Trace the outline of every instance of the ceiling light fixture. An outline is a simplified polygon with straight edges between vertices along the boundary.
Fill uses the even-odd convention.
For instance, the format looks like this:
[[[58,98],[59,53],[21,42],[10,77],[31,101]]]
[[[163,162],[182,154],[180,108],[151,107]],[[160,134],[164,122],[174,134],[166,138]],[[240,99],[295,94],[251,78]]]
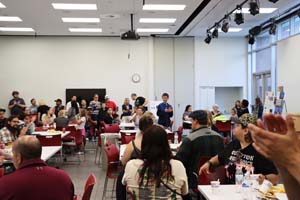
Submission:
[[[98,18],[62,18],[62,21],[66,23],[69,23],[67,22],[72,23],[99,23],[100,21],[100,19]]]
[[[240,28],[230,27],[228,31],[229,32],[233,32],[231,33],[238,32],[239,32],[243,30],[244,29]],[[221,28],[220,30],[219,28],[219,32],[222,32]]]
[[[97,5],[95,4],[75,4],[69,3],[71,4],[63,3],[52,3],[52,5],[54,9],[63,10],[97,10]]]
[[[140,18],[139,21],[141,23],[175,23],[176,19],[177,18]]]
[[[212,38],[216,38],[217,39],[219,35],[219,24],[215,24],[215,28],[212,33]]]
[[[278,1],[278,0],[268,0],[273,3],[279,2]]]
[[[210,44],[212,38],[211,35],[210,31],[207,31],[207,36],[204,41],[205,41],[206,44]]]
[[[102,32],[102,29],[100,28],[69,28],[69,31],[72,32],[87,32],[94,33],[98,33]]]
[[[235,14],[234,20],[237,25],[240,25],[244,23],[244,15],[243,15],[241,6],[238,5],[237,8],[237,10]]]
[[[186,6],[187,5],[180,5],[164,4],[146,4],[144,5],[143,6],[143,10],[152,10],[169,11],[177,11],[184,10]]]
[[[275,22],[275,19],[272,19],[271,22],[272,22],[270,26],[269,33],[271,35],[275,35],[276,34],[277,26]]]
[[[9,22],[20,22],[23,20],[19,18],[20,17],[12,16],[0,16],[0,21]]]
[[[0,1],[0,8],[6,8],[6,6],[2,3]]]
[[[0,31],[7,32],[34,32],[35,30],[31,28],[19,27],[0,27]]]
[[[251,46],[252,45],[255,43],[255,37],[254,36],[250,34],[248,37],[248,42]]]
[[[250,8],[249,11],[251,15],[256,16],[254,15],[259,14],[260,8],[259,10],[260,5],[259,4],[259,0],[250,0],[249,4]]]
[[[278,9],[279,8],[259,8],[259,13],[262,14],[268,14],[272,13]],[[242,8],[242,13],[246,14],[250,14],[249,8]]]
[[[253,27],[253,28],[249,30],[249,34],[255,36],[256,36],[260,34],[262,30],[262,26],[257,26]]]
[[[169,31],[169,29],[165,28],[139,28],[138,27],[137,32],[143,33],[141,32],[148,33],[146,32],[155,33],[159,32],[164,33]]]
[[[224,20],[223,19],[221,30],[225,33],[227,33],[229,29],[230,25],[230,16],[229,15],[225,15]]]

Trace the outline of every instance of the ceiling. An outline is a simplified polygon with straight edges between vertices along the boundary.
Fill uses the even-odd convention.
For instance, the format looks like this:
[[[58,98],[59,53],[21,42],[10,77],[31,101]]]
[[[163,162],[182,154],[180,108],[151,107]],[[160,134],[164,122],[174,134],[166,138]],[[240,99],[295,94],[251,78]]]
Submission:
[[[22,32],[17,33],[0,31],[0,35],[33,35],[74,36],[78,35],[97,36],[118,36],[130,29],[130,13],[134,13],[134,28],[168,28],[169,32],[165,35],[174,35],[200,4],[203,0],[146,0],[146,4],[186,4],[185,11],[142,11],[142,0],[49,0],[0,0],[7,8],[0,8],[0,16],[18,16],[24,21],[20,22],[0,22],[0,27],[32,27],[36,32],[34,33],[30,32],[26,33]],[[206,33],[206,29],[211,26],[217,21],[224,16],[226,12],[231,10],[244,0],[211,0],[210,2],[181,33],[180,36],[202,36]],[[275,7],[279,9],[271,14],[260,14],[256,16],[245,14],[245,19],[246,23],[240,26],[244,30],[238,33],[228,33],[227,36],[243,36],[247,35],[248,29],[262,22],[294,5],[300,3],[300,0],[279,0],[275,5],[267,0],[261,0],[261,7]],[[97,3],[98,11],[65,11],[53,9],[51,3]],[[63,23],[61,17],[100,17],[101,23]],[[142,24],[138,22],[140,17],[159,18],[177,18],[175,24]],[[68,28],[102,28],[103,33],[73,33],[69,32]],[[140,33],[140,35],[145,36],[152,34],[150,33]],[[236,23],[232,22],[232,27],[237,27]]]

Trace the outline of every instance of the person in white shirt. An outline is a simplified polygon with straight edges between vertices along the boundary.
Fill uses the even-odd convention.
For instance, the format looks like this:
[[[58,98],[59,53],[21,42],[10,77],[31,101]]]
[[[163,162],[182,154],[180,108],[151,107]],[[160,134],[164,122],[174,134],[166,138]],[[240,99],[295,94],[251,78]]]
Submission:
[[[78,102],[77,101],[77,97],[76,96],[72,96],[71,101],[69,101],[66,105],[66,110],[68,111],[72,106],[72,101],[77,102],[77,105],[79,109],[80,107],[80,106]]]

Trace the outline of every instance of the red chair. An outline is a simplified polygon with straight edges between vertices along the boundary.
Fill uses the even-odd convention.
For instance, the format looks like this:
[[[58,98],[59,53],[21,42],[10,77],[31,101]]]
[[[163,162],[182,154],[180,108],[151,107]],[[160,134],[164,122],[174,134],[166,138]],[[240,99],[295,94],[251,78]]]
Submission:
[[[76,150],[82,145],[83,141],[83,137],[81,131],[82,130],[76,130],[75,128],[75,132],[71,129],[72,130],[70,134],[68,136],[69,141],[63,141],[63,145],[64,149],[69,148],[69,149],[73,149],[73,152],[75,152],[75,150]],[[79,164],[80,162],[80,155],[78,154],[77,153],[78,157],[77,155],[78,159]]]
[[[104,147],[104,151],[106,155],[107,159],[107,169],[106,176],[104,184],[103,194],[102,199],[105,199],[106,196],[108,179],[113,179],[113,184],[112,194],[114,194],[115,184],[119,174],[122,169],[120,166],[119,155],[119,151],[116,145],[115,144],[111,144]],[[112,195],[110,198],[112,199]]]
[[[179,126],[177,130],[178,139],[178,143],[180,143],[182,141],[183,127],[184,126]]]
[[[175,133],[171,132],[173,133],[167,133],[168,142],[169,141],[171,141],[171,143],[174,143],[174,137]]]
[[[96,183],[96,178],[94,174],[90,174],[85,184],[84,191],[82,198],[82,200],[90,200],[91,195],[93,188]],[[79,200],[81,196],[77,195],[75,196],[74,196],[73,200]]]
[[[42,146],[60,146],[62,145],[61,134],[58,134],[54,135],[36,135],[37,138],[40,142]]]
[[[218,130],[218,132],[223,134],[224,138],[224,143],[227,143],[227,139],[226,136],[229,135],[231,136],[231,131],[232,127],[231,120],[223,121],[221,121],[217,120],[216,122],[216,126]]]
[[[103,132],[106,133],[119,133],[120,129],[118,124],[103,124]]]
[[[0,169],[0,179],[4,174],[4,170],[1,166]]]
[[[121,135],[121,144],[127,144],[131,142],[131,141],[135,139],[136,133],[136,132],[129,133],[125,133],[121,131],[120,133]]]
[[[38,132],[43,132],[48,130],[48,128],[44,127],[35,127],[35,131]]]

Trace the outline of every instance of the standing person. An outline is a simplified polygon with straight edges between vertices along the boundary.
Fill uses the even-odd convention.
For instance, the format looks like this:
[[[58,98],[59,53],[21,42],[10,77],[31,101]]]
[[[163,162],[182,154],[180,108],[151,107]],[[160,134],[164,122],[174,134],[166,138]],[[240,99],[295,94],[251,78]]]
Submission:
[[[84,109],[80,109],[80,111],[78,119],[76,120],[77,128],[77,129],[81,131],[82,139],[81,145],[80,148],[80,152],[83,153],[84,151],[85,139],[84,141],[85,137],[85,130],[86,120],[87,122],[86,117],[86,110]]]
[[[143,96],[137,96],[137,94],[136,93],[132,93],[131,96],[132,102],[133,100],[133,105],[135,109],[142,106],[144,111],[147,111],[147,106],[146,106],[148,102],[147,101]]]
[[[180,161],[172,159],[172,153],[169,145],[166,131],[161,126],[153,125],[144,133],[141,148],[141,156],[137,159],[130,160],[126,165],[122,183],[126,185],[129,192],[133,195],[135,199],[180,199],[184,196],[188,196],[188,189],[187,176],[184,167]]]
[[[241,111],[241,101],[240,100],[236,100],[235,105],[233,108],[236,110],[236,113],[240,113]]]
[[[213,118],[217,117],[223,114],[219,111],[219,106],[216,104],[214,104],[212,108],[214,109],[211,111],[212,117]]]
[[[190,120],[189,116],[192,112],[192,106],[191,105],[187,105],[183,114],[183,121],[190,121],[191,119]]]
[[[248,100],[244,99],[243,99],[241,103],[241,108],[237,114],[239,118],[240,117],[244,114],[249,113],[249,112],[248,108],[249,104]]]
[[[89,107],[87,109],[87,114],[86,118],[87,116],[86,130],[87,130],[89,134],[88,133],[88,138],[91,139],[95,136],[95,130],[97,127],[97,121],[98,115],[96,119],[92,114],[92,109],[93,108]]]
[[[261,100],[258,96],[255,100],[255,105],[253,107],[253,111],[252,111],[254,116],[258,119],[262,119],[263,113],[264,108]]]
[[[122,112],[123,112],[121,116],[121,118],[122,120],[122,117],[127,116],[131,116],[132,114],[132,104],[131,106],[129,98],[125,98],[124,102],[122,106]]]
[[[101,104],[99,100],[99,96],[98,94],[94,94],[93,100],[90,102],[89,106],[91,109],[93,118],[97,120],[99,113],[100,107],[101,109]]]
[[[40,122],[43,115],[44,114],[46,114],[50,108],[46,104],[43,100],[40,100],[39,102],[39,106],[37,110],[38,114],[38,121]]]
[[[113,114],[117,112],[118,110],[118,108],[115,102],[109,99],[111,98],[107,95],[105,95],[105,100],[106,106],[107,108],[111,108],[113,112]]]
[[[59,112],[59,111],[64,110],[65,107],[62,105],[62,100],[60,99],[56,99],[55,102],[56,102],[56,106],[54,108],[54,113],[57,117]]]
[[[138,107],[140,108],[137,108],[135,114],[133,115],[131,120],[129,121],[134,122],[135,126],[138,127],[139,127],[139,121],[141,117],[142,117],[144,112],[142,107]]]
[[[82,106],[79,108],[83,109],[87,109],[87,103],[85,99],[82,99],[80,105]]]
[[[74,195],[74,186],[69,176],[62,170],[47,166],[45,162],[41,159],[42,147],[38,139],[32,136],[24,136],[17,139],[14,143],[12,148],[13,156],[12,160],[17,170],[10,174],[1,177],[0,182],[0,199],[5,200],[9,199],[18,200],[66,200],[72,200]]]
[[[71,103],[71,107],[67,110],[67,114],[69,121],[69,122],[73,123],[75,122],[76,124],[76,115],[79,114],[79,107],[77,102],[76,101],[72,101]]]
[[[80,108],[80,106],[78,102],[77,101],[77,95],[76,97],[75,95],[71,97],[71,101],[69,101],[66,105],[66,110],[68,111],[72,106],[72,102],[76,102],[78,108]]]
[[[162,98],[163,102],[158,105],[157,108],[157,116],[159,117],[158,121],[158,125],[159,124],[167,128],[169,128],[171,124],[171,119],[170,119],[173,115],[173,110],[172,106],[168,103],[169,95],[167,93],[163,93],[162,96]]]
[[[9,102],[9,105],[8,106],[11,112],[11,115],[20,115],[22,112],[24,107],[26,107],[25,102],[22,98],[19,97],[19,93],[18,91],[14,91],[12,92],[13,100],[12,98]]]
[[[37,102],[35,98],[32,98],[30,102],[31,102],[31,106],[29,108],[30,115],[36,115],[38,111],[37,112],[38,107]]]
[[[0,129],[1,129],[5,126],[7,122],[7,117],[6,119],[5,114],[6,110],[1,108],[0,109]]]

